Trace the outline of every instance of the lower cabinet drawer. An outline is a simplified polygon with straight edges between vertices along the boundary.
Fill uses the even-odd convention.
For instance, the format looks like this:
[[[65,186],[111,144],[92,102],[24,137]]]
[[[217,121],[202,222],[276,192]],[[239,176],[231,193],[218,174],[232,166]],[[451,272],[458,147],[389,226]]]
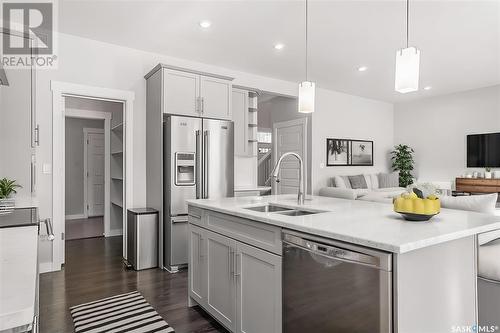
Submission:
[[[205,211],[206,215],[202,218],[206,219],[204,226],[208,229],[222,234],[237,240],[276,254],[281,255],[282,253],[281,228],[263,223],[258,222],[212,211]]]

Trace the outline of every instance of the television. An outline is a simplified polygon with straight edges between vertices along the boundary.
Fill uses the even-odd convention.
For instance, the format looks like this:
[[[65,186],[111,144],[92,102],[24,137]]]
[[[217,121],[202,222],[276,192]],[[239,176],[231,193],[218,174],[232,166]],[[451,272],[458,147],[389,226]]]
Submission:
[[[490,133],[488,134],[479,134],[467,135],[467,167],[474,168],[472,167],[485,168],[487,167],[496,168],[500,167],[500,133]]]

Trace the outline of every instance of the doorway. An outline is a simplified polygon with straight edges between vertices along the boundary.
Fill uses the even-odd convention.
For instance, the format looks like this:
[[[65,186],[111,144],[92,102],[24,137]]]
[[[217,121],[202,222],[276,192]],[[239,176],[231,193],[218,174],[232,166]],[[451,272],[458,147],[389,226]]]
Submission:
[[[125,150],[123,136],[123,103],[119,102],[72,96],[64,96],[65,133],[64,148],[65,154],[65,207],[66,215],[64,227],[65,242],[86,238],[122,236],[123,232],[122,228],[125,215],[123,203],[124,195],[123,157]]]
[[[271,173],[278,159],[286,152],[296,152],[302,157],[304,164],[304,174],[307,178],[306,187],[306,193],[311,193],[311,177],[310,173],[311,167],[311,132],[312,116],[298,112],[297,105],[297,99],[293,97],[276,95],[271,93],[263,93],[259,96],[258,109],[258,182],[259,186],[272,186],[272,194],[282,194],[297,193],[299,182],[299,163],[295,158],[289,157],[283,161],[280,180],[278,184],[270,179]]]
[[[104,216],[105,212],[105,150],[104,119],[76,118],[67,116],[65,123],[65,167],[66,171],[65,178],[65,235],[66,240],[100,237],[104,236],[105,224]]]

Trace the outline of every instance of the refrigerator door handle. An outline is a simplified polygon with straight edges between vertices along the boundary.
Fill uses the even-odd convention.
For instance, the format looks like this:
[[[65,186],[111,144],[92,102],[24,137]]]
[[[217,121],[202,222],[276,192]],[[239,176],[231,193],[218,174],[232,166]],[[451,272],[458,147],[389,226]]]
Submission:
[[[203,165],[204,163],[203,172],[203,198],[208,198],[209,188],[208,190],[208,185],[209,163],[209,131],[207,130],[205,131],[204,132],[204,136]]]
[[[202,195],[201,190],[201,185],[202,187],[201,181],[203,177],[202,178],[201,162],[200,164],[201,154],[201,145],[200,130],[196,130],[196,144],[195,165],[195,173],[196,195],[196,199],[200,199]]]

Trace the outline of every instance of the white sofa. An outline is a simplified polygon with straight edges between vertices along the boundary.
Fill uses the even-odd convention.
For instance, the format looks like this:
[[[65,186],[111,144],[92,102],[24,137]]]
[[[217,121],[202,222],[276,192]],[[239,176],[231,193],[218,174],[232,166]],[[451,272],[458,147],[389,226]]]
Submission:
[[[346,184],[347,180],[347,176],[336,176],[331,178],[329,186],[320,189],[319,194],[321,196],[333,197],[338,198],[354,200],[359,200],[388,203],[391,203],[393,198],[405,192],[405,188],[396,186],[384,187],[380,187],[380,183],[379,180],[380,174],[363,174],[367,187],[368,188],[351,188],[350,184]]]

